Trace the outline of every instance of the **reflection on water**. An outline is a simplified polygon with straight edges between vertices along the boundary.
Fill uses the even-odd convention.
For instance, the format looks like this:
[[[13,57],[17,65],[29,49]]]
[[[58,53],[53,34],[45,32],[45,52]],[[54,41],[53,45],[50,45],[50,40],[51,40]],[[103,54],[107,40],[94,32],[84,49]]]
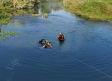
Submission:
[[[61,3],[59,2],[55,2],[53,5],[53,2],[49,2],[50,3],[46,4],[47,2],[44,2],[40,4],[40,12],[43,14],[47,13],[48,14],[52,12],[52,9],[54,11],[58,11],[62,9],[63,8]]]
[[[61,47],[63,45],[65,40],[64,41],[60,41],[59,44]]]

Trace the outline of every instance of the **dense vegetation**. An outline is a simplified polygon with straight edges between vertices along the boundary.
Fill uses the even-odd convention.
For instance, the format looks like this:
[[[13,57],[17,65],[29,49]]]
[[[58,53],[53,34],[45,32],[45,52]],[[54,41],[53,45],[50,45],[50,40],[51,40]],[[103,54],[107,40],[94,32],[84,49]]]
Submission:
[[[0,11],[0,20],[7,19],[5,20],[10,19],[6,14],[5,14],[1,12],[3,11]]]
[[[0,24],[4,24],[4,23],[8,21],[6,20],[10,20],[11,15],[12,16],[17,16],[19,14],[20,15],[24,15],[22,14],[33,12],[35,10],[36,12],[35,8],[35,6],[37,10],[37,4],[40,2],[37,0],[0,0]],[[34,9],[30,10],[29,9],[33,8]],[[23,10],[23,9],[27,9],[27,10]]]
[[[75,14],[76,14],[76,15],[88,20],[99,21],[108,21],[112,20],[112,0],[63,0],[64,7],[69,11]]]
[[[38,6],[41,1],[61,1],[59,0],[0,0],[0,22],[1,20],[0,24],[2,22],[6,22],[6,20],[9,20],[11,16],[16,16],[21,15],[21,16],[25,14],[31,14],[29,15],[34,14],[38,14]],[[42,13],[46,13],[48,10],[47,11],[43,11],[42,9]]]

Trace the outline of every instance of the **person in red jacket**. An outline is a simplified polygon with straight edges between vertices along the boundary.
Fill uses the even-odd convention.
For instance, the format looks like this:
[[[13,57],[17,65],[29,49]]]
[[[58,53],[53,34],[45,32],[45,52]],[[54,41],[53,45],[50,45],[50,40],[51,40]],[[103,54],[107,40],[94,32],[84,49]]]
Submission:
[[[57,38],[61,41],[65,40],[64,39],[64,36],[61,31],[60,34]]]

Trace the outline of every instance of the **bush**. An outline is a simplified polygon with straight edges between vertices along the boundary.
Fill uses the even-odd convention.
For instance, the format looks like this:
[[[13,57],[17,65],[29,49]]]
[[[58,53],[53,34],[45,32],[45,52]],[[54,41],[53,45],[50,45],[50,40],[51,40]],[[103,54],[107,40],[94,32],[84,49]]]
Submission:
[[[3,3],[4,6],[12,6],[14,4],[10,1]]]
[[[8,16],[7,16],[2,13],[0,13],[0,19],[8,18]]]

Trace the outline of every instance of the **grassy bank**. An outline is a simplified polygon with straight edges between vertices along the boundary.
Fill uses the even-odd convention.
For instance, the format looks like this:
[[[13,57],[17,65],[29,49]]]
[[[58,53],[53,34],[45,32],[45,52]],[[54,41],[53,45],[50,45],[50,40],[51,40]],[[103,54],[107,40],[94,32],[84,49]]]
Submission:
[[[78,16],[88,20],[99,21],[111,21],[112,19],[112,0],[63,0],[64,7],[68,10],[66,11],[69,11],[77,15]]]

